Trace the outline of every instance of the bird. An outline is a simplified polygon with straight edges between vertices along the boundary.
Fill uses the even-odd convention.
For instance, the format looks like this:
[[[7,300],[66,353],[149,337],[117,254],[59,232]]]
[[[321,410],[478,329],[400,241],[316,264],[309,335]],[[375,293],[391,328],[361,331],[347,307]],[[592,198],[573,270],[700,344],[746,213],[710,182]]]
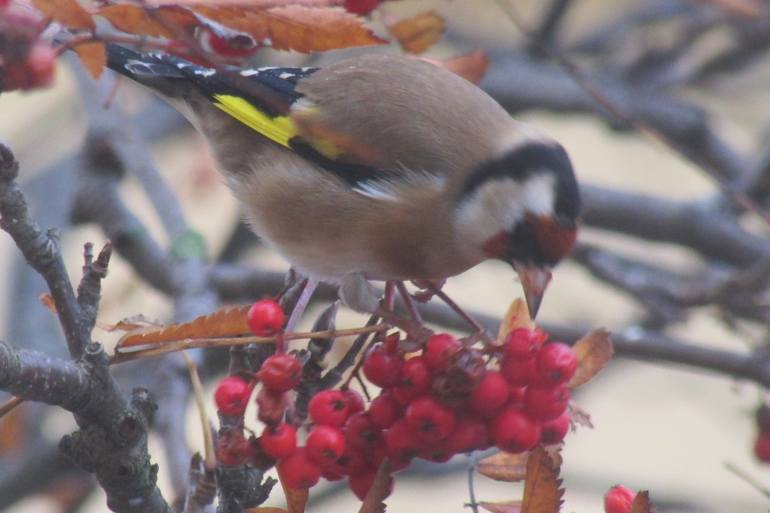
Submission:
[[[107,67],[155,91],[184,115],[207,140],[226,184],[242,203],[249,226],[304,276],[339,286],[340,299],[356,311],[373,312],[381,303],[370,281],[407,281],[439,283],[491,258],[508,262],[519,276],[531,317],[535,318],[554,266],[566,257],[575,245],[580,213],[580,196],[573,166],[563,146],[534,127],[516,120],[480,87],[435,64],[403,54],[365,53],[321,67],[207,67],[171,54],[144,52],[110,43]]]

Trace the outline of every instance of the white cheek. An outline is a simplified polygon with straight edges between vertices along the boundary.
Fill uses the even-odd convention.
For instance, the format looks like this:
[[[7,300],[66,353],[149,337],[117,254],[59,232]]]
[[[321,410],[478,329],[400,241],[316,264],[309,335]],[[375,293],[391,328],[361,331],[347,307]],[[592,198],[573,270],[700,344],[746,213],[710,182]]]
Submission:
[[[541,174],[532,178],[521,184],[511,180],[495,180],[481,186],[471,197],[464,200],[457,213],[458,235],[478,248],[491,237],[505,230],[509,230],[524,218],[525,214],[543,215],[552,213],[554,199],[553,176]]]

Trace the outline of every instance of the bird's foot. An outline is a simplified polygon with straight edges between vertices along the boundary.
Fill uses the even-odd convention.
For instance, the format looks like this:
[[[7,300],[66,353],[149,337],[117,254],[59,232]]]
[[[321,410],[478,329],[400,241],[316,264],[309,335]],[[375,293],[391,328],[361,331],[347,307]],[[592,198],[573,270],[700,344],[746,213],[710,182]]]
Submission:
[[[421,290],[411,295],[415,300],[421,303],[426,303],[432,299],[436,295],[436,291],[441,290],[446,282],[446,279],[432,280],[421,280],[412,280],[413,284]]]

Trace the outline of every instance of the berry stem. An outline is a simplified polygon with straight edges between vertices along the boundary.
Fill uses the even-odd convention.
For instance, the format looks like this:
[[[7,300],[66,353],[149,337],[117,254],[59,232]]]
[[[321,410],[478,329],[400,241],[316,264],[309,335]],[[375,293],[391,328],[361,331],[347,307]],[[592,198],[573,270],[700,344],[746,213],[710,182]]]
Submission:
[[[113,355],[110,364],[117,364],[144,358],[156,356],[188,349],[226,347],[252,344],[257,343],[264,344],[276,342],[277,336],[267,337],[245,336],[243,337],[209,338],[186,339],[165,343],[161,345],[142,350],[127,352],[119,352]],[[357,335],[367,335],[373,333],[386,331],[393,327],[386,323],[381,323],[352,329],[330,330],[311,332],[283,333],[283,339],[287,341],[292,340],[316,338],[326,338],[333,339]]]
[[[475,491],[474,481],[476,466],[476,457],[474,452],[469,457],[469,462],[467,472],[467,479],[469,495],[469,503],[465,504],[465,506],[470,507],[474,513],[479,513],[478,504],[476,500]]]
[[[422,319],[403,281],[396,281],[395,284],[406,306],[412,320],[419,324],[422,324]]]
[[[430,291],[447,305],[475,330],[481,340],[488,344],[492,344],[493,340],[482,325],[480,324],[468,314],[441,289],[430,283],[426,284]]]

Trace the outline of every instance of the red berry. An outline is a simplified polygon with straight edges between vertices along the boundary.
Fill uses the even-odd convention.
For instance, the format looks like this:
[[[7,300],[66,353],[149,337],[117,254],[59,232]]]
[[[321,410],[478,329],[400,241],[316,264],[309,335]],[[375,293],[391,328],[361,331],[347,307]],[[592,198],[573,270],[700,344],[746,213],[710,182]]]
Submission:
[[[509,333],[505,340],[503,347],[503,357],[517,361],[522,361],[527,360],[535,356],[545,341],[548,337],[547,333],[540,329],[517,328]]]
[[[369,13],[373,10],[380,4],[382,0],[346,0],[344,5],[346,10],[352,13],[360,15],[365,15]]]
[[[534,357],[526,360],[518,360],[507,358],[503,358],[501,363],[500,372],[511,385],[518,386],[524,386],[531,383],[536,374],[536,361]]]
[[[511,386],[509,389],[509,404],[523,407],[527,386]]]
[[[288,456],[293,453],[297,446],[296,428],[286,423],[280,423],[273,426],[266,426],[259,439],[259,443],[263,452],[275,459],[280,459]]]
[[[364,361],[363,368],[364,374],[369,381],[375,385],[384,388],[394,385],[398,382],[402,360],[397,354],[387,352],[382,345],[375,345],[367,354]]]
[[[631,505],[636,495],[633,491],[621,485],[616,485],[607,491],[604,497],[604,507],[605,513],[628,513],[631,509]]]
[[[205,29],[198,32],[198,41],[200,45],[204,50],[227,57],[246,57],[255,53],[258,48],[253,38],[247,34],[234,31],[225,35],[220,35],[209,29]]]
[[[421,449],[424,444],[419,441],[404,419],[399,419],[384,432],[384,438],[388,456],[393,470],[404,468],[410,463],[412,459],[418,455]]]
[[[249,327],[255,336],[268,337],[280,332],[284,325],[285,321],[285,316],[283,310],[278,302],[273,299],[262,299],[252,304],[247,314],[247,319]]]
[[[356,449],[352,449],[346,442],[346,450],[343,454],[331,468],[332,468],[343,475],[351,475],[363,472],[367,470],[369,466],[363,451]]]
[[[422,439],[431,441],[444,439],[454,430],[456,419],[454,412],[442,405],[435,399],[431,396],[423,396],[411,402],[407,408],[404,418],[409,426],[418,437]]]
[[[422,459],[438,463],[444,463],[448,461],[453,457],[454,453],[445,445],[444,440],[438,442],[439,443],[425,447],[421,450],[418,456]]]
[[[397,403],[389,392],[385,391],[371,402],[368,413],[372,423],[377,427],[384,429],[390,427],[400,416],[402,412],[401,406]]]
[[[258,419],[262,422],[269,425],[280,423],[283,419],[284,415],[289,403],[289,399],[285,393],[275,393],[263,388],[258,393],[256,398]]]
[[[343,393],[345,397],[345,400],[348,406],[348,410],[349,414],[357,413],[365,409],[365,402],[363,396],[358,392],[352,389],[345,389]]]
[[[309,402],[309,413],[313,423],[338,427],[342,426],[348,418],[350,413],[349,405],[344,392],[340,390],[324,390],[315,394]]]
[[[425,361],[430,369],[435,372],[441,372],[446,370],[449,366],[455,354],[463,347],[461,342],[449,334],[441,333],[430,336],[427,341],[424,352]]]
[[[249,441],[244,436],[242,431],[239,427],[238,429],[227,429],[220,432],[217,440],[216,453],[217,460],[225,465],[239,465],[245,463],[249,458],[251,454],[251,449]]]
[[[51,46],[42,41],[37,41],[31,47],[27,56],[25,63],[31,78],[30,87],[46,87],[52,85],[55,66],[56,53]]]
[[[273,392],[285,392],[294,388],[300,381],[302,374],[302,370],[300,362],[294,356],[282,353],[278,353],[271,356],[265,360],[258,374],[259,379],[261,380],[265,388]]]
[[[400,404],[404,405],[427,392],[431,388],[432,378],[431,373],[423,357],[419,356],[410,359],[402,364],[398,383],[393,390],[395,397]]]
[[[366,412],[359,412],[349,417],[344,427],[345,436],[345,440],[349,447],[356,449],[365,451],[370,450],[380,442],[381,438],[381,429],[373,424],[371,419]]]
[[[370,471],[349,476],[349,486],[356,496],[362,501],[364,500],[369,490],[374,483],[376,475],[376,470],[370,470]],[[389,493],[392,493],[393,487],[393,481],[392,477],[389,477]]]
[[[290,455],[277,463],[277,468],[282,480],[289,488],[300,489],[310,488],[316,484],[320,478],[320,467],[309,458],[305,448],[299,448]]]
[[[756,458],[760,461],[764,463],[770,463],[770,433],[760,432],[757,437],[754,447],[754,451]]]
[[[537,444],[541,435],[541,428],[540,423],[530,417],[519,409],[512,407],[507,407],[493,419],[490,425],[490,435],[496,446],[504,451],[512,453],[519,453],[529,450]]]
[[[493,370],[488,370],[482,379],[472,391],[469,404],[473,411],[483,416],[492,415],[507,402],[510,394],[510,386],[500,372]]]
[[[569,390],[565,385],[541,385],[530,385],[527,389],[525,396],[525,404],[524,409],[534,418],[542,421],[546,421],[555,419],[565,412],[569,404],[570,395]]]
[[[248,382],[237,376],[230,376],[223,379],[218,385],[214,395],[215,401],[218,411],[227,416],[238,416],[243,414],[247,406],[252,389]]]
[[[324,425],[318,425],[311,430],[306,442],[306,450],[309,458],[323,467],[335,463],[343,454],[345,450],[345,439],[341,430],[335,427]]]
[[[557,342],[553,342],[546,345],[540,350],[536,358],[537,380],[543,383],[554,384],[565,383],[571,379],[577,369],[578,363],[577,358],[571,347],[565,344]]]
[[[570,427],[570,415],[567,410],[555,419],[542,423],[542,430],[540,442],[545,445],[556,444],[561,442],[565,437],[569,431]]]
[[[456,454],[474,450],[487,448],[489,444],[487,425],[482,419],[476,417],[464,416],[459,419],[454,430],[445,441],[445,443],[449,451]]]

